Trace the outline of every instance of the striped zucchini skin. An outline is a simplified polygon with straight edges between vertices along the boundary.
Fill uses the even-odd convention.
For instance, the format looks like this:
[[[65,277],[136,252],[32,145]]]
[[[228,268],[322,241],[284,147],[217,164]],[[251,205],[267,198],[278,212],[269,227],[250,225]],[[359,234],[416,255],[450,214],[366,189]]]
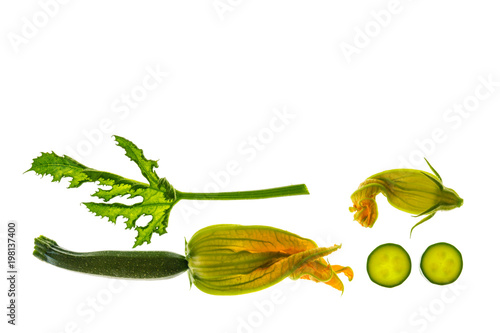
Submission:
[[[185,257],[175,253],[163,251],[103,251],[82,253],[70,251],[60,247],[56,242],[43,236],[41,236],[35,239],[35,248],[33,255],[39,259],[48,263],[66,269],[91,274],[119,278],[144,279],[166,279],[174,277],[184,272],[188,269],[188,263]]]

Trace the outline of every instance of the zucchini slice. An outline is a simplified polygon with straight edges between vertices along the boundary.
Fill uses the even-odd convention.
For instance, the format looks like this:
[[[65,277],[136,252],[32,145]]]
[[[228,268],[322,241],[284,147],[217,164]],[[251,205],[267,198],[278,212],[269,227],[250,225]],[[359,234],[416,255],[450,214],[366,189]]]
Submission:
[[[379,246],[372,251],[368,257],[367,262],[367,271],[370,278],[374,283],[384,287],[391,288],[402,284],[408,277],[411,271],[411,261],[410,257],[404,248],[397,244],[387,243]]]
[[[459,250],[449,243],[441,242],[429,246],[423,254],[421,258],[420,269],[422,273],[431,283],[441,285],[449,284],[457,280],[461,273],[463,266],[462,256]]]

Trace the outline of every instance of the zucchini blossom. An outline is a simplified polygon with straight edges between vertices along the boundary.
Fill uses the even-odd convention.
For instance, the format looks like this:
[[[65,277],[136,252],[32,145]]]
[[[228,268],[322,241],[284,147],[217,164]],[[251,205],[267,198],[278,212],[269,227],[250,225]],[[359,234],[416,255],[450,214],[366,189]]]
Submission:
[[[199,289],[207,293],[217,295],[234,295],[250,293],[270,287],[288,277],[294,280],[301,278],[317,282],[322,282],[343,292],[344,288],[342,282],[336,274],[343,272],[351,281],[353,277],[352,268],[335,265],[330,265],[323,257],[339,249],[342,245],[337,245],[330,247],[320,247],[313,241],[280,229],[263,226],[248,226],[223,224],[206,227],[197,232],[186,245],[186,257],[188,261],[190,282]]]
[[[377,219],[378,215],[378,211],[375,197],[380,193],[387,197],[388,202],[394,207],[405,212],[413,214],[417,217],[428,215],[413,226],[410,232],[410,238],[412,232],[415,227],[430,219],[440,210],[450,210],[462,206],[464,200],[452,189],[448,188],[443,185],[441,177],[428,161],[426,161],[433,173],[412,169],[395,169],[378,173],[366,179],[351,196],[353,206],[349,208],[350,212],[355,212],[354,216],[354,220],[358,221],[363,227],[372,227]]]

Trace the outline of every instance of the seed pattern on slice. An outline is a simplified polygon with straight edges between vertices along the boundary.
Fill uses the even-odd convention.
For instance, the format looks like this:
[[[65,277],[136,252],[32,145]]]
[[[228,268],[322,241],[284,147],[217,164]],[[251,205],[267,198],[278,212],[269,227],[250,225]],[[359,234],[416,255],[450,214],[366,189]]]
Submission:
[[[387,243],[379,246],[371,252],[367,260],[367,271],[370,278],[373,282],[381,286],[391,288],[399,285],[405,281],[411,272],[411,260],[407,252],[399,244]]]
[[[421,259],[420,268],[423,275],[432,283],[440,285],[450,284],[456,280],[460,276],[463,266],[463,260],[460,251],[452,245],[448,243],[441,242],[429,246],[423,254]]]

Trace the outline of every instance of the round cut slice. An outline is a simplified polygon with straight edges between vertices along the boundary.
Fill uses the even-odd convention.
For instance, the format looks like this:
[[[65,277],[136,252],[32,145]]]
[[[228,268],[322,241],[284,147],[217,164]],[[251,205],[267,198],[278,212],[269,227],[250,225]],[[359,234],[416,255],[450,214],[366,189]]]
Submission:
[[[400,285],[407,279],[411,271],[411,261],[410,257],[404,248],[397,244],[387,243],[379,246],[371,252],[367,260],[367,271],[371,280],[378,285],[390,288]]]
[[[462,256],[456,247],[448,243],[441,242],[429,246],[423,254],[421,259],[420,268],[423,275],[432,283],[440,285],[444,285],[452,283],[460,276],[463,266]]]

